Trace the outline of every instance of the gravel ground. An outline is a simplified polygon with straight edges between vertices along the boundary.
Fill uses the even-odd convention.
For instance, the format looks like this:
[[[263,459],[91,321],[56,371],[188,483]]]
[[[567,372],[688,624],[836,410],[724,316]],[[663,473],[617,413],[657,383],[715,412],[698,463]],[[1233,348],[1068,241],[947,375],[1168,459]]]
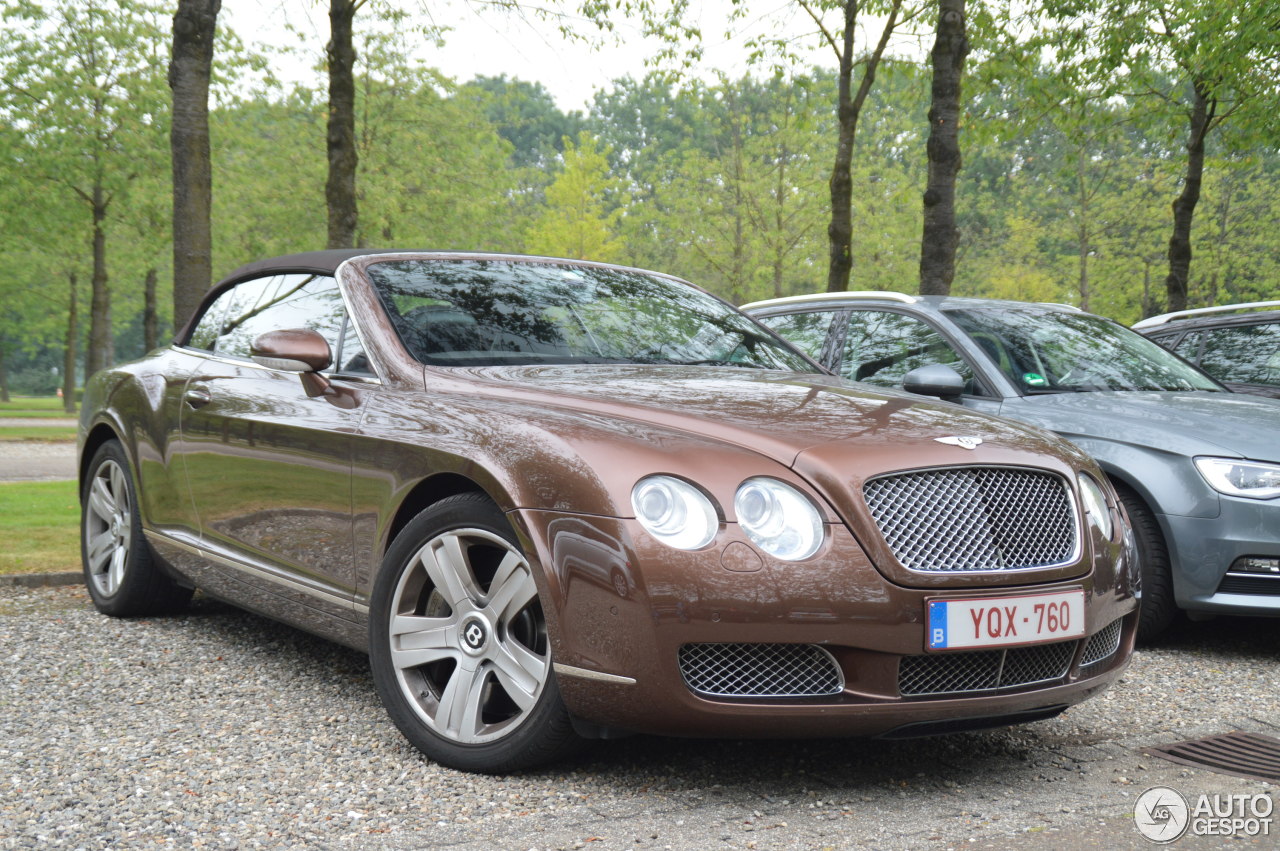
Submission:
[[[1280,648],[1272,621],[1226,620],[1185,626],[1169,643],[1139,652],[1120,686],[1056,719],[996,732],[897,743],[850,740],[790,742],[691,741],[645,737],[596,744],[583,755],[555,768],[509,777],[470,776],[435,766],[409,747],[382,714],[362,655],[198,596],[189,614],[169,619],[113,620],[94,613],[82,588],[0,588],[0,849],[149,847],[370,849],[715,848],[1147,848],[1132,822],[1133,799],[1150,785],[1167,784],[1187,794],[1277,792],[1267,784],[1179,766],[1139,754],[1139,747],[1239,729],[1280,736]],[[1277,847],[1275,836],[1254,841],[1187,837],[1177,847]]]

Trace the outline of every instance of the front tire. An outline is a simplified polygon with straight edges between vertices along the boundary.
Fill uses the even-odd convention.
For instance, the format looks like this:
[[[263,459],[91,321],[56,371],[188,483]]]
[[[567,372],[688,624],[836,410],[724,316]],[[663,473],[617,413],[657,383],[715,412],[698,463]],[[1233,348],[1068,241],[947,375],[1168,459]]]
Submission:
[[[1142,596],[1136,640],[1143,643],[1150,642],[1166,631],[1173,621],[1178,611],[1174,595],[1171,565],[1168,550],[1156,518],[1141,497],[1127,488],[1117,485],[1116,491],[1129,517],[1137,545],[1142,589]]]
[[[545,618],[531,568],[501,510],[483,495],[463,494],[442,500],[413,519],[394,541],[385,558],[373,590],[370,611],[370,653],[374,681],[390,717],[408,740],[434,761],[461,770],[489,773],[514,771],[552,761],[574,750],[582,741],[574,733],[554,676]]]
[[[119,617],[165,614],[181,610],[191,598],[193,591],[178,585],[157,563],[143,534],[135,487],[127,458],[120,443],[113,440],[102,445],[94,454],[82,487],[81,552],[86,585],[95,607],[102,613]]]

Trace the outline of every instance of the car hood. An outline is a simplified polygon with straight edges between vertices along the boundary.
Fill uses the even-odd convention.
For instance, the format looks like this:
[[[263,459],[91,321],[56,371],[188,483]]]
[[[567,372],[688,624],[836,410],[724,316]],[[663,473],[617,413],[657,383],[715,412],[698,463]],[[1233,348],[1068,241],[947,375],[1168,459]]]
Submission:
[[[1074,451],[1039,430],[904,393],[874,391],[836,377],[739,368],[626,365],[486,367],[468,369],[470,379],[491,387],[497,397],[632,421],[693,434],[744,447],[793,468],[799,456],[839,456],[846,464],[859,456],[877,459],[868,467],[897,469],[974,459],[978,453],[935,442],[937,438],[958,435],[980,437],[992,450],[1021,456],[1021,463],[1035,463],[1031,456]]]
[[[1167,392],[1088,392],[1039,395],[1007,400],[1000,413],[1050,429],[1069,438],[1098,438],[1192,456],[1206,454],[1244,457],[1259,460],[1280,461],[1280,402],[1259,397],[1231,393],[1196,391],[1171,391]]]

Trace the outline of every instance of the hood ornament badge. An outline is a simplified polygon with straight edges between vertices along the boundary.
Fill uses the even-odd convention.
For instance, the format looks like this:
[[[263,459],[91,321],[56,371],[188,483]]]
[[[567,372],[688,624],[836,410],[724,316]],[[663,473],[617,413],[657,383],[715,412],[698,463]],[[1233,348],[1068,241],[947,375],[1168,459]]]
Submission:
[[[971,451],[984,442],[981,438],[968,436],[949,436],[933,439],[937,442],[949,445],[957,446]]]

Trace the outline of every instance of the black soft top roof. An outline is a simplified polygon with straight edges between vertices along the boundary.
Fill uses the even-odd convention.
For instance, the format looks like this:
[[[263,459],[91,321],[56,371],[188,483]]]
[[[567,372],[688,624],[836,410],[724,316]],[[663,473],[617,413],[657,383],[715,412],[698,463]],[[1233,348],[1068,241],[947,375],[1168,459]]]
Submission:
[[[375,254],[398,253],[413,253],[410,249],[394,249],[345,248],[305,252],[253,261],[236,269],[212,287],[211,291],[220,289],[235,282],[265,275],[298,272],[333,275],[341,264],[350,258]]]

